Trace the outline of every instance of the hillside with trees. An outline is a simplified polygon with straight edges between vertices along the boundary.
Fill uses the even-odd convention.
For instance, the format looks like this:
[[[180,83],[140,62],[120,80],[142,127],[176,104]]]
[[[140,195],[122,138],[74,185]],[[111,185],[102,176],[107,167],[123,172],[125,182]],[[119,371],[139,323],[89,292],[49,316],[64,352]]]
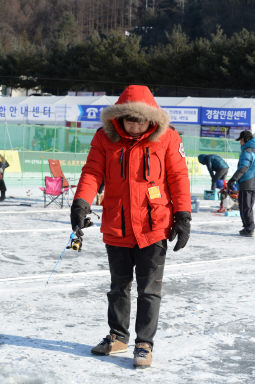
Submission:
[[[157,94],[179,94],[183,86],[184,92],[195,95],[206,94],[202,89],[211,88],[218,93],[222,90],[234,89],[243,95],[253,94],[255,85],[255,0],[54,0],[0,0],[0,34],[1,38],[0,55],[0,83],[13,88],[22,87],[26,88],[37,87],[46,92],[57,94],[64,94],[69,90],[104,90],[109,94],[118,93],[126,84],[133,83],[148,84]]]

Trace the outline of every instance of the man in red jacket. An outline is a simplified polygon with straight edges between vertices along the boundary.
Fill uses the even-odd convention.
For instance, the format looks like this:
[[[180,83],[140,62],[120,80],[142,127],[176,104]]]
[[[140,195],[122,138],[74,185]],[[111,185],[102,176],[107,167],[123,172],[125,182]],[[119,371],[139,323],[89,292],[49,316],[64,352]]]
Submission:
[[[151,92],[146,86],[130,85],[123,91],[115,105],[105,108],[101,116],[103,127],[97,131],[92,141],[86,164],[83,169],[71,209],[71,221],[73,230],[79,230],[86,225],[86,216],[90,211],[90,207],[103,180],[105,184],[101,230],[107,251],[111,278],[111,288],[108,294],[108,322],[111,332],[95,347],[91,349],[93,354],[106,355],[127,351],[129,339],[130,305],[130,295],[134,266],[136,275],[138,293],[136,323],[135,327],[136,333],[134,356],[134,366],[143,368],[151,365],[153,342],[157,327],[161,296],[163,272],[167,247],[167,238],[171,241],[178,238],[174,251],[184,248],[190,236],[191,205],[190,186],[184,152],[180,137],[174,127],[169,126],[169,117],[165,111],[158,106]]]

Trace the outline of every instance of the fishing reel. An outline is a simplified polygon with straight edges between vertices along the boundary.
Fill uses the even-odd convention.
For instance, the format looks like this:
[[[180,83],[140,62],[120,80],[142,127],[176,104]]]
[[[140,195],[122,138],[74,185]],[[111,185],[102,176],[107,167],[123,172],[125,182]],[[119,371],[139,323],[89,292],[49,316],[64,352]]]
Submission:
[[[69,249],[72,249],[76,251],[80,252],[82,248],[82,244],[83,240],[82,237],[84,234],[82,230],[77,226],[75,229],[74,233],[73,231],[73,236],[71,237],[71,241],[70,245],[65,248]],[[91,221],[90,217],[86,217],[84,221],[84,228],[86,228],[94,224]],[[76,234],[76,238],[75,236]]]
[[[74,231],[71,238],[71,243],[65,248],[70,249],[72,249],[76,251],[80,252],[82,248],[82,244],[83,238],[82,240],[83,232],[79,229],[77,229],[75,233]]]
[[[70,248],[76,251],[80,252],[82,248],[82,237],[78,236],[78,237],[71,240],[71,244],[66,248]]]

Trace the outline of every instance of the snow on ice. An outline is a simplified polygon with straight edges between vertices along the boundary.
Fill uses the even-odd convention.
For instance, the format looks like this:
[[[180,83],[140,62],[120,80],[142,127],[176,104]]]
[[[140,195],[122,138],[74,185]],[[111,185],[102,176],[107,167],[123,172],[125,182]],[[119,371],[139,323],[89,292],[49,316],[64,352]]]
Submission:
[[[83,250],[79,253],[67,249],[48,285],[45,284],[53,267],[68,241],[71,231],[68,206],[61,209],[51,206],[44,210],[41,192],[35,188],[28,196],[22,188],[10,187],[6,196],[14,195],[0,204],[1,231],[0,254],[1,327],[0,338],[0,384],[89,384],[95,383],[106,384],[138,383],[177,384],[255,384],[255,307],[254,303],[255,281],[255,239],[239,237],[238,231],[242,228],[240,217],[228,217],[211,213],[218,208],[219,202],[201,200],[199,213],[193,213],[191,238],[186,248],[176,253],[172,252],[173,244],[169,242],[164,278],[163,293],[158,330],[155,339],[152,367],[145,370],[135,370],[132,365],[135,334],[134,327],[136,304],[136,283],[132,288],[131,336],[128,351],[118,355],[105,357],[91,355],[90,349],[108,334],[107,317],[107,301],[106,294],[109,289],[110,280],[105,249],[100,231],[100,220],[92,215],[93,226],[85,230]],[[101,207],[93,206],[94,211],[101,216]],[[31,202],[31,207],[19,204]]]

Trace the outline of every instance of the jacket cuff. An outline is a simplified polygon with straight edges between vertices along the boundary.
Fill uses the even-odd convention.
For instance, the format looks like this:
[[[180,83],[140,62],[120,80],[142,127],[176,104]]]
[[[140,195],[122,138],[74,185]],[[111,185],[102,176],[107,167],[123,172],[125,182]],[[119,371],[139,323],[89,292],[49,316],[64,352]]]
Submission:
[[[74,200],[72,205],[74,209],[75,208],[80,208],[84,209],[84,210],[86,213],[87,214],[91,213],[91,209],[89,204],[86,200],[79,198]]]
[[[176,212],[174,215],[175,220],[179,221],[178,220],[188,219],[190,221],[192,220],[191,215],[191,213],[187,211],[178,211],[180,212]]]

